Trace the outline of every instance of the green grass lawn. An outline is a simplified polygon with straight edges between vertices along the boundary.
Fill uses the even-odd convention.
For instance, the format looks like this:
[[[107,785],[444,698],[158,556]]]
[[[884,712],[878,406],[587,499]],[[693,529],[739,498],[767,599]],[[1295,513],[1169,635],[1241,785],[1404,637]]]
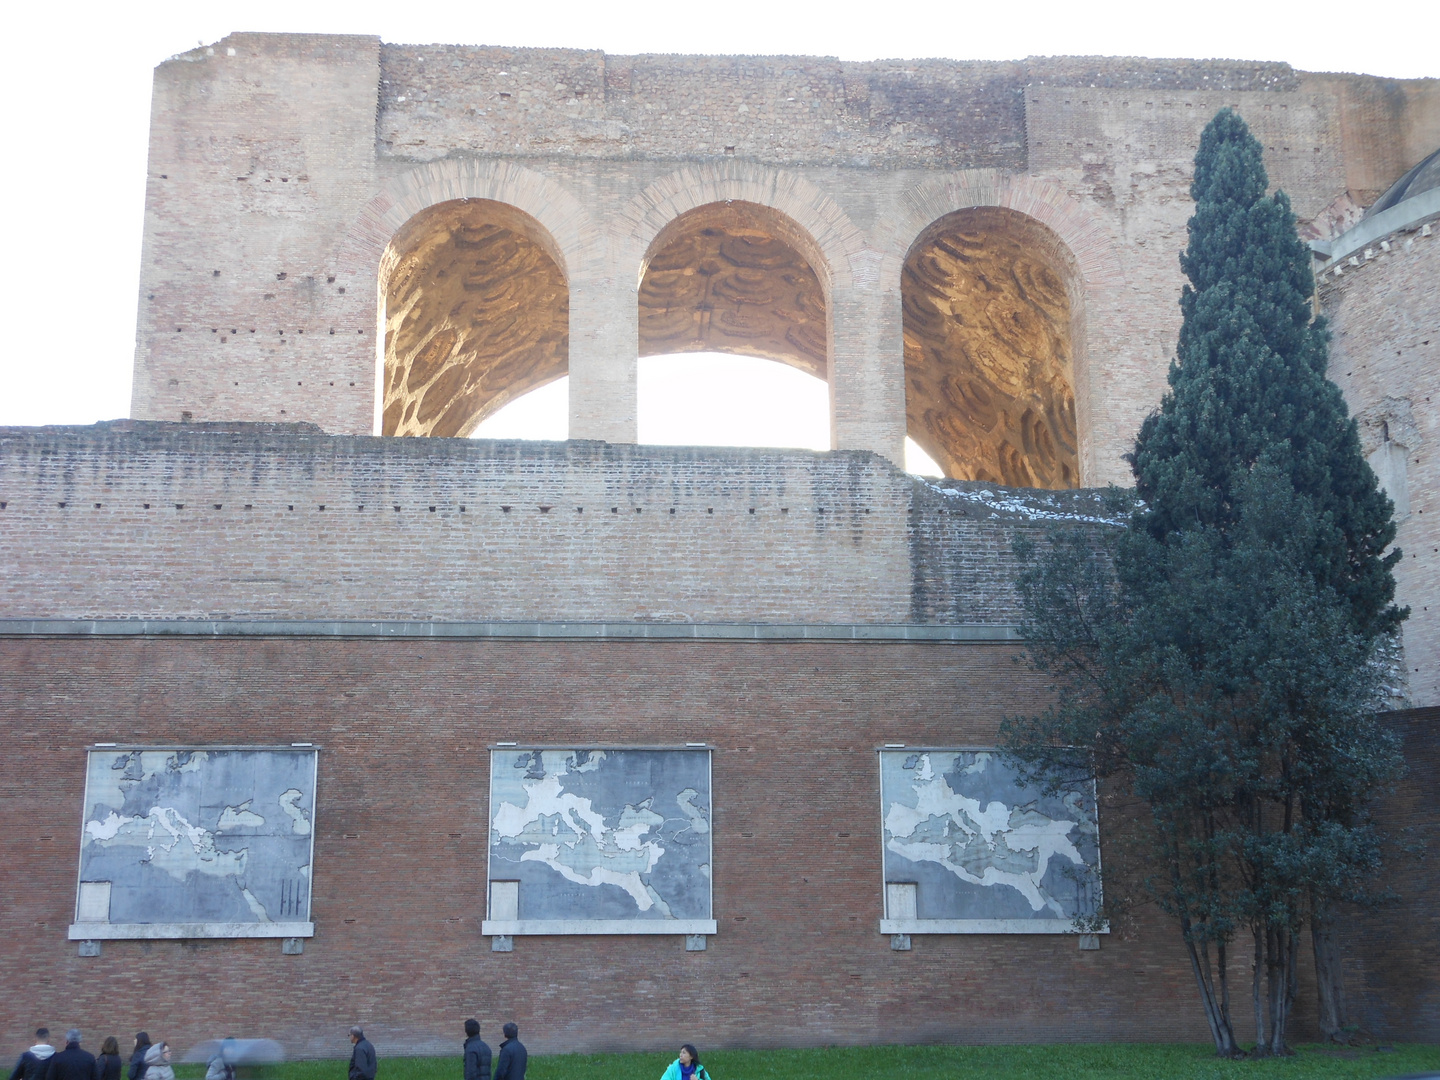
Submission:
[[[1385,1053],[1370,1047],[1342,1050],[1304,1045],[1292,1059],[1226,1062],[1217,1060],[1208,1046],[1185,1044],[1064,1044],[1004,1046],[920,1046],[724,1051],[702,1054],[713,1080],[872,1080],[902,1076],[919,1080],[972,1076],[993,1080],[1229,1080],[1283,1078],[1382,1078],[1440,1071],[1440,1046],[1403,1045]],[[613,1054],[532,1056],[526,1080],[658,1080],[672,1054]],[[460,1058],[381,1058],[378,1080],[461,1080]],[[295,1061],[279,1067],[271,1080],[345,1080],[345,1061]],[[185,1080],[202,1075],[201,1067],[187,1066],[180,1073]]]

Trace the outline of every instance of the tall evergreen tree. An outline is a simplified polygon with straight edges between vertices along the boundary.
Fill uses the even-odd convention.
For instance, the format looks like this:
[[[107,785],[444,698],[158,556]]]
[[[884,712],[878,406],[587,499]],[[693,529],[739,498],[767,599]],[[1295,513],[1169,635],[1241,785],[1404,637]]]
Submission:
[[[1089,747],[1098,774],[1121,784],[1148,806],[1145,892],[1179,922],[1218,1054],[1239,1055],[1228,978],[1233,939],[1248,928],[1253,941],[1253,1001],[1259,1054],[1284,1054],[1297,974],[1296,943],[1304,925],[1326,926],[1332,904],[1361,890],[1378,868],[1378,838],[1365,813],[1374,792],[1399,769],[1398,749],[1373,716],[1382,680],[1376,649],[1407,614],[1393,605],[1391,506],[1364,460],[1338,388],[1325,378],[1327,331],[1311,310],[1312,274],[1284,193],[1269,197],[1259,146],[1236,114],[1224,109],[1202,134],[1195,173],[1180,343],[1163,407],[1144,424],[1131,459],[1141,499],[1124,530],[1107,537],[1056,534],[1048,546],[1019,545],[1024,631],[1033,665],[1057,678],[1058,701],[1046,714],[1008,722],[1009,743],[1043,775],[1063,745]]]
[[[1168,392],[1159,411],[1143,423],[1131,460],[1139,495],[1149,505],[1142,524],[1159,541],[1201,525],[1228,529],[1237,521],[1236,491],[1263,455],[1288,478],[1296,493],[1311,499],[1322,522],[1310,557],[1317,584],[1333,587],[1349,604],[1352,627],[1368,639],[1394,631],[1407,613],[1392,605],[1398,550],[1383,554],[1395,537],[1391,505],[1361,454],[1358,433],[1337,386],[1327,378],[1328,330],[1311,308],[1314,285],[1310,253],[1299,239],[1289,201],[1282,190],[1269,197],[1261,147],[1237,113],[1225,108],[1209,123],[1200,140],[1191,192],[1195,205],[1181,267],[1190,282],[1181,292],[1182,325]]]

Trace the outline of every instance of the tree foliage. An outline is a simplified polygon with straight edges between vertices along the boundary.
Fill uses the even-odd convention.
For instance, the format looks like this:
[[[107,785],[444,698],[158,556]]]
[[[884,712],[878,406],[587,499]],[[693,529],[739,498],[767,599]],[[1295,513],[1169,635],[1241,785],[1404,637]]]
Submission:
[[[1098,774],[1122,786],[1149,808],[1143,827],[1149,853],[1142,887],[1179,924],[1218,1054],[1238,1056],[1229,972],[1239,934],[1251,937],[1252,997],[1259,1053],[1284,1054],[1296,985],[1296,951],[1302,928],[1375,877],[1380,840],[1365,807],[1399,768],[1398,746],[1374,718],[1385,679],[1376,651],[1407,613],[1393,606],[1391,507],[1361,455],[1356,428],[1336,387],[1325,378],[1326,331],[1309,309],[1310,269],[1283,192],[1269,198],[1259,147],[1238,116],[1225,109],[1206,128],[1197,156],[1190,229],[1179,353],[1161,409],[1144,423],[1131,459],[1139,496],[1124,527],[1107,534],[1056,531],[1045,544],[1020,543],[1023,630],[1032,664],[1056,678],[1057,699],[1047,713],[1007,723],[1009,744],[1042,775],[1063,747],[1088,748]]]

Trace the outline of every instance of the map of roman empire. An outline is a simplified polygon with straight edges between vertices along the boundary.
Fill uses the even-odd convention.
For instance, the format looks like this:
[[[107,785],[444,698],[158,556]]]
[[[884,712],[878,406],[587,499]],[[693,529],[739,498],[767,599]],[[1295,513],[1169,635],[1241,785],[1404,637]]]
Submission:
[[[709,752],[704,750],[492,750],[489,880],[518,882],[518,918],[522,920],[687,920],[711,918],[711,817]]]
[[[309,919],[316,756],[314,750],[167,750],[90,751],[81,846],[79,921],[136,924],[295,923]]]
[[[1016,768],[997,751],[885,751],[881,753],[884,865],[886,883],[915,883],[915,918],[933,920],[1067,922],[1098,912],[1100,893],[1097,821],[1093,779],[1078,780],[1054,796],[1018,786]]]

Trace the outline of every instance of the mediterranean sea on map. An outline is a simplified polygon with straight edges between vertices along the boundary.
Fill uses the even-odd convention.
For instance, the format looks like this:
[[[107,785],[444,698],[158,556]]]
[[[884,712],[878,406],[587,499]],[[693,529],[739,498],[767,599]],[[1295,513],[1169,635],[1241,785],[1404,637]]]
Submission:
[[[119,924],[295,922],[309,919],[316,757],[314,750],[209,750],[90,751],[81,846],[80,883],[109,882],[109,922]]]
[[[496,750],[492,751],[490,809],[490,881],[518,881],[520,920],[631,920],[710,919],[711,915],[711,802],[709,752],[704,750]]]
[[[885,881],[916,883],[916,918],[952,920],[1072,920],[1093,916],[1100,908],[1100,887],[1097,817],[1093,777],[1079,776],[1052,796],[1035,787],[1019,787],[1016,765],[999,752],[979,751],[881,751],[881,776]]]

